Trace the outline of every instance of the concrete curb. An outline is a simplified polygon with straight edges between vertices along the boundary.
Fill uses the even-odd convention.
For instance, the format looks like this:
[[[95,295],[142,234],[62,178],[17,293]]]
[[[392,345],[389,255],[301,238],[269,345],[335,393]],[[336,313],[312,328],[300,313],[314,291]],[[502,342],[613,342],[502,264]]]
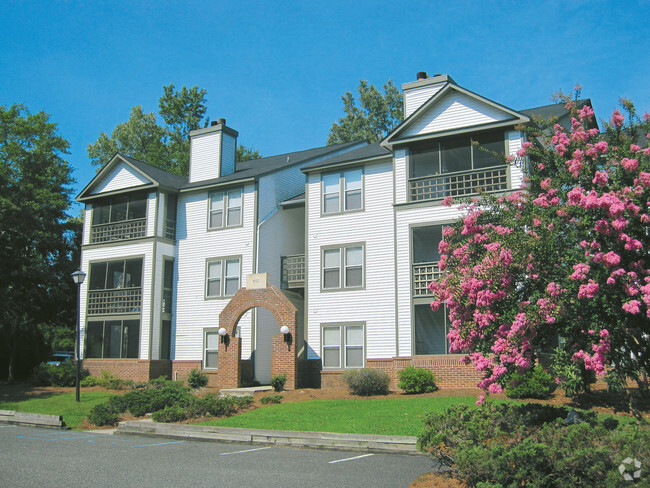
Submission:
[[[157,423],[150,420],[131,420],[119,423],[115,434],[126,435],[144,435],[207,441],[215,441],[254,445],[293,447],[303,447],[319,449],[344,450],[364,452],[418,455],[425,455],[416,449],[416,437],[313,432],[247,429],[243,428],[230,428],[198,425]]]
[[[62,416],[39,414],[19,412],[7,410],[0,410],[0,423],[35,426],[50,428],[63,429],[71,429],[65,425]]]

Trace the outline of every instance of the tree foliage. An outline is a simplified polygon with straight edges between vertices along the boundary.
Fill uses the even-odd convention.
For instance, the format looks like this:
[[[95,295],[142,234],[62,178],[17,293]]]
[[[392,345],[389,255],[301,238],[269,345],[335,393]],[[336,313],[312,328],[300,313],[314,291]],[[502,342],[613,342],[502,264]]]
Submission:
[[[383,86],[383,93],[365,80],[361,80],[358,88],[359,96],[359,106],[351,92],[347,91],[342,98],[344,106],[345,117],[339,118],[338,122],[334,122],[330,130],[327,145],[364,140],[375,142],[381,140],[389,131],[403,121],[403,96],[390,80]]]
[[[95,143],[88,145],[87,150],[92,164],[100,168],[107,163],[118,152],[179,175],[189,175],[190,144],[189,133],[194,130],[209,126],[209,118],[205,118],[206,110],[206,91],[195,86],[189,89],[184,86],[178,91],[172,84],[163,87],[163,94],[159,100],[159,114],[164,124],[160,126],[154,113],[145,113],[140,105],[132,108],[128,121],[118,124],[109,135],[102,132]],[[258,151],[240,145],[236,150],[240,161],[260,157]]]
[[[76,294],[70,274],[74,268],[74,259],[78,259],[75,248],[75,240],[80,229],[78,223],[68,218],[72,180],[70,167],[63,157],[68,152],[68,142],[57,133],[57,127],[44,112],[31,115],[21,104],[8,108],[0,106],[0,265],[3,279],[0,284],[0,331],[8,357],[8,377],[12,381],[17,352],[21,340],[31,340],[38,331],[37,324],[73,326]]]
[[[594,113],[588,105],[579,110],[573,101],[566,100],[572,115],[570,131],[556,123],[548,132],[536,132],[517,154],[529,158],[528,178],[524,189],[504,197],[486,196],[467,205],[465,218],[445,230],[440,246],[443,277],[429,286],[435,297],[432,305],[435,310],[446,303],[451,323],[449,351],[469,353],[467,357],[485,376],[479,386],[490,392],[499,392],[508,385],[512,374],[530,369],[542,351],[549,350],[561,339],[554,360],[558,383],[585,378],[585,370],[606,376],[611,385],[624,385],[630,378],[646,388],[650,349],[650,248],[648,207],[650,203],[650,151],[647,147],[647,135],[650,131],[650,116],[638,117],[631,102],[623,100],[628,120],[618,111],[614,112],[603,134],[593,127]],[[588,385],[570,385],[574,392]],[[645,149],[637,145],[642,138]],[[444,203],[454,205],[449,198]]]

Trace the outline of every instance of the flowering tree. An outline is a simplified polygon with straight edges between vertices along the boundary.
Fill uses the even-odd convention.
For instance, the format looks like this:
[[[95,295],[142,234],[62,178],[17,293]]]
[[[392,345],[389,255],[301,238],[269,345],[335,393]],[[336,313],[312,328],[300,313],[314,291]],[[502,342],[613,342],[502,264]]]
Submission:
[[[434,311],[446,303],[451,324],[449,335],[451,352],[467,352],[465,359],[485,374],[478,386],[489,393],[501,392],[514,372],[529,370],[541,353],[560,345],[552,359],[558,382],[568,384],[575,391],[585,387],[584,372],[592,371],[621,386],[630,378],[646,389],[650,347],[650,149],[637,146],[638,141],[650,139],[650,115],[640,120],[631,102],[621,101],[628,115],[627,119],[618,111],[614,111],[604,133],[595,128],[594,111],[586,105],[579,111],[574,101],[566,100],[572,116],[570,129],[557,124],[533,134],[517,155],[528,158],[529,165],[523,190],[501,197],[486,195],[466,205],[466,217],[444,231],[440,245],[442,278],[431,284]]]

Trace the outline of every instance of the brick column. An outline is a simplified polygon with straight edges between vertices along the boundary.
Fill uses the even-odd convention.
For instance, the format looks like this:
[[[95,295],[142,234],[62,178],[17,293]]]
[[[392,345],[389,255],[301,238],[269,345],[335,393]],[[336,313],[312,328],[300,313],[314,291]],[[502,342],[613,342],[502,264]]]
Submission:
[[[224,343],[220,343],[218,349],[218,375],[217,384],[219,388],[236,388],[239,386],[240,372],[241,339],[236,337],[230,337],[228,346]]]

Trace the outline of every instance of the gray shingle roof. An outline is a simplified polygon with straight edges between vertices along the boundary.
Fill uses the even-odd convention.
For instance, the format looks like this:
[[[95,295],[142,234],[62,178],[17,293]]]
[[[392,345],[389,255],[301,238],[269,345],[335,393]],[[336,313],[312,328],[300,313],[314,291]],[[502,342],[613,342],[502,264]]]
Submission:
[[[566,103],[562,102],[528,109],[520,110],[518,111],[530,117],[549,119],[552,117],[556,117],[560,118],[569,114],[569,113],[565,107]],[[590,99],[577,100],[577,107],[580,108],[586,104],[591,105]]]
[[[351,142],[315,148],[247,161],[237,163],[235,173],[218,178],[194,182],[185,184],[181,189],[186,190],[208,186],[218,185],[250,179],[255,179],[263,175],[288,167],[298,164],[306,163],[313,159],[327,155],[344,149],[359,144],[359,142]]]
[[[389,156],[393,153],[381,146],[379,142],[376,142],[357,149],[327,159],[313,164],[307,165],[301,169],[306,172],[349,162],[360,161],[383,156]]]
[[[159,184],[159,185],[175,189],[180,189],[187,182],[188,178],[184,176],[177,175],[151,165],[128,156],[120,154],[120,156]]]

